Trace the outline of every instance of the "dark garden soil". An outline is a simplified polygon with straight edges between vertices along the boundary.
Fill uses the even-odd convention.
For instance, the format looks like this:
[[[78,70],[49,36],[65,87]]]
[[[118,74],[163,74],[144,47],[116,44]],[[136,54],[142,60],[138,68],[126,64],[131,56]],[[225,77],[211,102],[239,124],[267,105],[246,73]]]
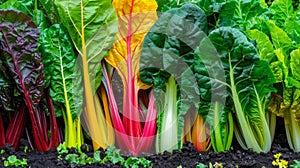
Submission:
[[[274,167],[271,162],[276,159],[274,159],[274,154],[280,153],[282,154],[281,159],[287,160],[289,164],[293,164],[293,160],[300,160],[300,153],[295,153],[289,149],[285,135],[284,130],[284,126],[281,120],[277,124],[277,130],[271,151],[268,153],[256,153],[250,150],[243,150],[234,139],[231,150],[220,153],[216,153],[212,151],[198,153],[194,148],[192,144],[188,143],[184,145],[181,151],[175,150],[172,154],[168,152],[161,154],[153,155],[155,154],[144,155],[147,159],[152,161],[153,167],[169,168],[176,168],[177,166],[188,167],[196,167],[197,163],[202,163],[207,165],[210,163],[214,164],[217,163],[221,163],[225,167],[236,167],[237,164],[239,168],[260,168],[264,166],[267,168]],[[0,155],[1,158],[7,158],[10,155],[15,155],[19,158],[27,158],[28,167],[37,168],[43,168],[50,167],[48,168],[79,167],[87,167],[91,168],[98,167],[122,167],[117,165],[110,163],[103,165],[97,164],[93,164],[85,166],[71,165],[65,160],[58,159],[58,153],[54,150],[49,151],[43,154],[34,150],[24,153],[24,147],[28,143],[24,140],[22,140],[19,149],[16,151],[8,145],[4,147],[5,153]],[[91,151],[86,152],[88,156],[93,157],[93,152]],[[4,167],[2,159],[0,160],[1,167]],[[75,150],[71,150],[69,153],[76,152]],[[102,157],[105,153],[102,151]]]

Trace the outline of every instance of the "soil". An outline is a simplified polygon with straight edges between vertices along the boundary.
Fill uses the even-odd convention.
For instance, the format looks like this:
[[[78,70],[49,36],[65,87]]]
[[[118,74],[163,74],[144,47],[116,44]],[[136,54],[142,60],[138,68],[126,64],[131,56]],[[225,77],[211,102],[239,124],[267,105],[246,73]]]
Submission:
[[[223,167],[229,168],[238,166],[240,168],[260,168],[264,166],[268,168],[274,167],[271,162],[275,160],[273,154],[282,153],[281,159],[287,160],[289,164],[293,164],[293,160],[300,160],[300,153],[296,153],[289,149],[285,135],[284,129],[279,128],[285,128],[281,120],[277,124],[277,128],[274,141],[270,152],[266,153],[256,153],[250,150],[243,150],[234,139],[232,146],[232,148],[228,151],[217,153],[211,150],[206,152],[197,152],[191,143],[186,143],[180,151],[175,149],[172,153],[166,152],[162,154],[145,154],[145,158],[151,161],[154,168],[158,167],[165,168],[175,168],[180,165],[184,168],[196,167],[197,164],[202,163],[207,165],[210,163],[214,164],[217,163],[222,163]],[[22,140],[19,148],[16,152],[10,145],[6,145],[3,149],[5,149],[5,154],[0,154],[0,158],[6,158],[10,155],[15,155],[19,158],[27,158],[28,167],[37,168],[43,168],[50,167],[48,168],[83,167],[87,167],[91,168],[98,167],[121,167],[121,166],[108,163],[104,165],[97,164],[85,165],[87,166],[70,165],[67,161],[59,159],[56,150],[51,150],[45,153],[41,153],[35,150],[24,153],[24,148],[29,142]],[[93,151],[86,151],[88,156],[93,157]],[[4,168],[2,159],[0,161],[0,166]],[[101,157],[105,154],[101,149]],[[77,153],[75,150],[69,152]],[[129,156],[123,156],[126,158]]]

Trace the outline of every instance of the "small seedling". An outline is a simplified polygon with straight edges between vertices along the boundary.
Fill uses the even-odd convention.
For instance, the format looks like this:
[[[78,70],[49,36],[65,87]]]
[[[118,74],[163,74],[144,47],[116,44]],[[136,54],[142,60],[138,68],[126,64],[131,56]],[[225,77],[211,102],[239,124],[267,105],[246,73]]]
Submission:
[[[8,157],[7,160],[4,160],[4,167],[8,167],[12,166],[19,167],[26,167],[27,165],[27,159],[23,158],[22,160],[18,159],[15,155],[12,155]]]
[[[61,143],[63,144],[59,144],[57,148],[57,151],[59,155],[66,154],[69,152],[67,148],[66,147],[65,143]]]
[[[105,153],[106,155],[102,161],[102,163],[107,163],[105,162],[109,161],[114,164],[120,163],[118,164],[123,165],[124,161],[125,161],[123,157],[122,157],[119,149],[117,149],[113,146],[109,146],[106,150]]]
[[[94,159],[93,161],[93,158],[88,157],[85,153],[81,153],[80,155],[76,154],[70,154],[66,155],[65,160],[67,160],[70,164],[85,165],[93,163]]]
[[[148,160],[144,158],[130,157],[125,161],[124,167],[128,168],[132,168],[147,167],[151,167],[151,161]]]
[[[294,160],[294,163],[296,163],[289,166],[292,168],[300,168],[300,162],[298,160]]]
[[[58,158],[60,160],[62,160],[62,155],[58,155],[57,159]]]
[[[215,168],[223,168],[223,167],[222,163],[214,162],[216,163],[212,166]]]
[[[27,147],[29,146],[25,146],[24,149],[24,153],[27,153],[29,148]]]
[[[288,161],[284,160],[285,159],[280,159],[280,158],[282,154],[280,153],[276,154],[275,153],[274,157],[276,160],[272,162],[272,165],[276,166],[280,168],[287,168],[288,164]]]
[[[101,162],[100,151],[96,151],[95,150],[94,155],[93,161],[94,163]]]
[[[196,166],[196,168],[208,168],[208,166],[202,163],[198,163]]]

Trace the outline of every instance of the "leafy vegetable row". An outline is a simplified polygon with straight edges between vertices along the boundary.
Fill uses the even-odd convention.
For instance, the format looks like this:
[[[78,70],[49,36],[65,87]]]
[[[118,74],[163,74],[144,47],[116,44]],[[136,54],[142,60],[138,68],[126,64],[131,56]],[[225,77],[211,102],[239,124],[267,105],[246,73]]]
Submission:
[[[116,0],[112,1],[104,0],[8,0],[0,2],[0,91],[0,146],[10,142],[15,148],[25,131],[29,141],[33,137],[34,147],[41,151],[46,151],[62,142],[67,147],[80,147],[86,138],[91,139],[95,150],[116,144],[124,152],[128,151],[135,155],[153,150],[160,152],[167,150],[180,149],[184,142],[191,141],[199,151],[209,150],[212,145],[214,151],[229,150],[234,134],[243,148],[251,148],[258,152],[269,152],[274,135],[276,123],[276,115],[284,118],[287,136],[290,147],[296,151],[300,151],[299,96],[299,73],[298,68],[300,52],[300,8],[290,0],[261,1],[257,0],[197,0],[192,2],[143,0],[139,1]],[[29,114],[31,125],[26,123]]]

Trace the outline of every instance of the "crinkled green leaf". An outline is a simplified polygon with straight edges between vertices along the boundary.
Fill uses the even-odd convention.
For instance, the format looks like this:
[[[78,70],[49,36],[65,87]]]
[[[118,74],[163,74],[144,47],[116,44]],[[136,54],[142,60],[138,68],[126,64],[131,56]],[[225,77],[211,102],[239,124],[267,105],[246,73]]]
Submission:
[[[278,61],[274,61],[276,62],[272,62],[270,65],[270,69],[271,68],[275,78],[276,79],[276,83],[278,83],[283,82],[284,78],[283,72],[284,70],[282,63],[283,62]]]
[[[234,28],[238,28],[241,30],[248,30],[252,28],[253,24],[253,22],[255,23],[257,19],[259,19],[261,15],[265,16],[263,15],[269,10],[261,5],[259,0],[230,0],[232,1],[227,1],[222,7],[222,8],[220,12],[220,21],[219,26],[229,26]]]
[[[283,78],[282,78],[286,85],[290,85],[288,83],[287,77],[288,79],[289,73],[289,69],[288,58],[285,54],[283,50],[283,49],[280,48],[275,50],[274,51],[277,58],[278,62],[280,62],[280,67],[282,71]]]
[[[290,54],[291,59],[290,62],[290,66],[292,73],[293,77],[298,80],[300,80],[300,69],[299,71],[300,63],[300,49],[297,49],[293,51]]]
[[[199,45],[200,41],[205,35],[207,29],[206,14],[198,6],[191,4],[185,4],[179,8],[173,8],[162,14],[158,20],[149,31],[144,40],[140,66],[143,73],[141,73],[141,79],[147,83],[151,82],[156,86],[161,86],[158,88],[163,88],[164,84],[169,78],[168,73],[174,76],[180,88],[180,98],[179,109],[176,117],[178,122],[179,123],[172,125],[177,127],[178,132],[176,136],[179,141],[181,138],[181,134],[184,121],[183,115],[185,114],[192,104],[198,104],[199,96],[198,91],[193,81],[195,81],[192,71],[192,67],[194,62],[194,49]],[[158,131],[165,132],[160,128],[164,128],[166,118],[159,117],[157,121]],[[151,76],[148,74],[153,74],[151,79],[142,76],[144,75]],[[175,99],[178,97],[172,97],[170,101]],[[172,93],[177,89],[173,87]],[[164,113],[167,113],[166,108]],[[173,142],[176,141],[173,137]],[[169,102],[165,99],[167,104]],[[170,139],[170,137],[163,137]],[[171,88],[167,88],[168,91]]]
[[[58,23],[58,15],[57,10],[55,4],[54,5],[55,0],[39,0],[37,1],[41,4],[43,11],[45,11],[46,14],[48,19],[49,19],[52,24],[57,23]]]
[[[222,63],[218,56],[218,53],[214,46],[211,42],[209,38],[207,38],[202,41],[199,47],[197,48],[196,53],[199,57],[195,57],[195,62],[194,71],[197,81],[200,92],[200,100],[199,109],[198,113],[202,115],[205,119],[206,123],[210,126],[211,130],[211,142],[214,150],[219,152],[220,151],[228,150],[230,148],[233,136],[233,127],[230,128],[230,124],[233,124],[229,116],[231,111],[231,107],[224,104],[230,104],[231,101],[229,93],[225,85],[225,74]]]
[[[271,20],[267,22],[267,25],[269,29],[271,36],[272,41],[275,48],[276,49],[283,49],[283,53],[286,54],[292,49],[293,44],[291,39],[290,39],[285,31],[277,26],[276,27],[275,23]]]
[[[286,32],[293,41],[294,44],[298,45],[299,48],[300,44],[300,10],[296,11],[298,12],[295,12],[292,16],[288,17],[284,25],[285,30]]]
[[[57,7],[60,18],[62,22],[67,29],[74,44],[77,50],[82,58],[82,62],[88,63],[90,78],[92,86],[88,86],[94,90],[100,86],[101,80],[101,59],[106,55],[112,44],[115,39],[115,34],[117,31],[117,23],[115,11],[111,4],[111,1],[91,0],[56,0],[55,3]]]
[[[276,25],[280,27],[282,27],[283,26],[285,22],[288,17],[293,15],[294,10],[292,4],[292,0],[275,0],[272,2],[272,6],[271,4],[270,9],[273,15],[272,20],[275,20]]]
[[[207,14],[208,15],[209,15],[215,12],[217,13],[220,12],[221,7],[225,1],[226,0],[198,0],[194,2]]]
[[[273,46],[268,36],[264,33],[256,29],[252,30],[249,30],[245,32],[250,40],[255,40],[257,44],[259,55],[261,60],[268,60],[266,61],[271,62],[274,58],[274,51]]]
[[[221,10],[222,6],[226,3],[226,0],[197,0],[192,2],[198,5],[196,6],[198,6],[204,11],[207,16],[208,27],[209,31],[210,31],[216,28],[219,21],[219,17]]]
[[[0,5],[0,9],[12,9],[20,11],[28,15],[32,16],[33,9],[33,5],[31,0],[9,0],[4,3]]]
[[[299,70],[300,64],[300,49],[295,49],[297,50],[293,50],[290,54],[291,59],[290,60],[290,66],[292,78],[298,81],[299,83],[299,84],[295,85],[299,87],[296,88],[300,89],[300,69]]]
[[[240,144],[244,147],[251,148],[256,151],[268,151],[271,146],[271,138],[265,115],[265,106],[271,91],[274,91],[273,85],[275,81],[274,77],[267,62],[259,59],[256,48],[247,40],[246,36],[236,29],[226,27],[222,27],[210,33],[208,37],[214,45],[218,53],[225,71],[226,79],[226,86],[228,86],[228,92],[232,100],[232,104],[226,104],[226,106],[234,107],[238,125],[236,125],[236,134]],[[260,73],[264,71],[264,74]]]
[[[69,107],[71,109],[66,109],[70,111],[75,119],[80,112],[76,112],[76,106],[80,107],[82,104],[79,102],[74,103],[74,97],[76,97],[75,92],[79,95],[84,91],[79,87],[82,85],[74,85],[73,83],[76,77],[74,71],[75,73],[76,57],[73,48],[72,43],[68,35],[66,30],[61,26],[58,23],[43,31],[39,41],[43,56],[43,62],[46,68],[45,71],[46,76],[48,76],[50,81],[50,93],[53,100],[56,105],[64,104],[65,108]],[[80,81],[82,79],[76,79]]]
[[[44,14],[41,10],[35,9],[33,10],[33,14],[32,18],[34,22],[37,26],[41,32],[45,30],[48,27],[46,18]]]

